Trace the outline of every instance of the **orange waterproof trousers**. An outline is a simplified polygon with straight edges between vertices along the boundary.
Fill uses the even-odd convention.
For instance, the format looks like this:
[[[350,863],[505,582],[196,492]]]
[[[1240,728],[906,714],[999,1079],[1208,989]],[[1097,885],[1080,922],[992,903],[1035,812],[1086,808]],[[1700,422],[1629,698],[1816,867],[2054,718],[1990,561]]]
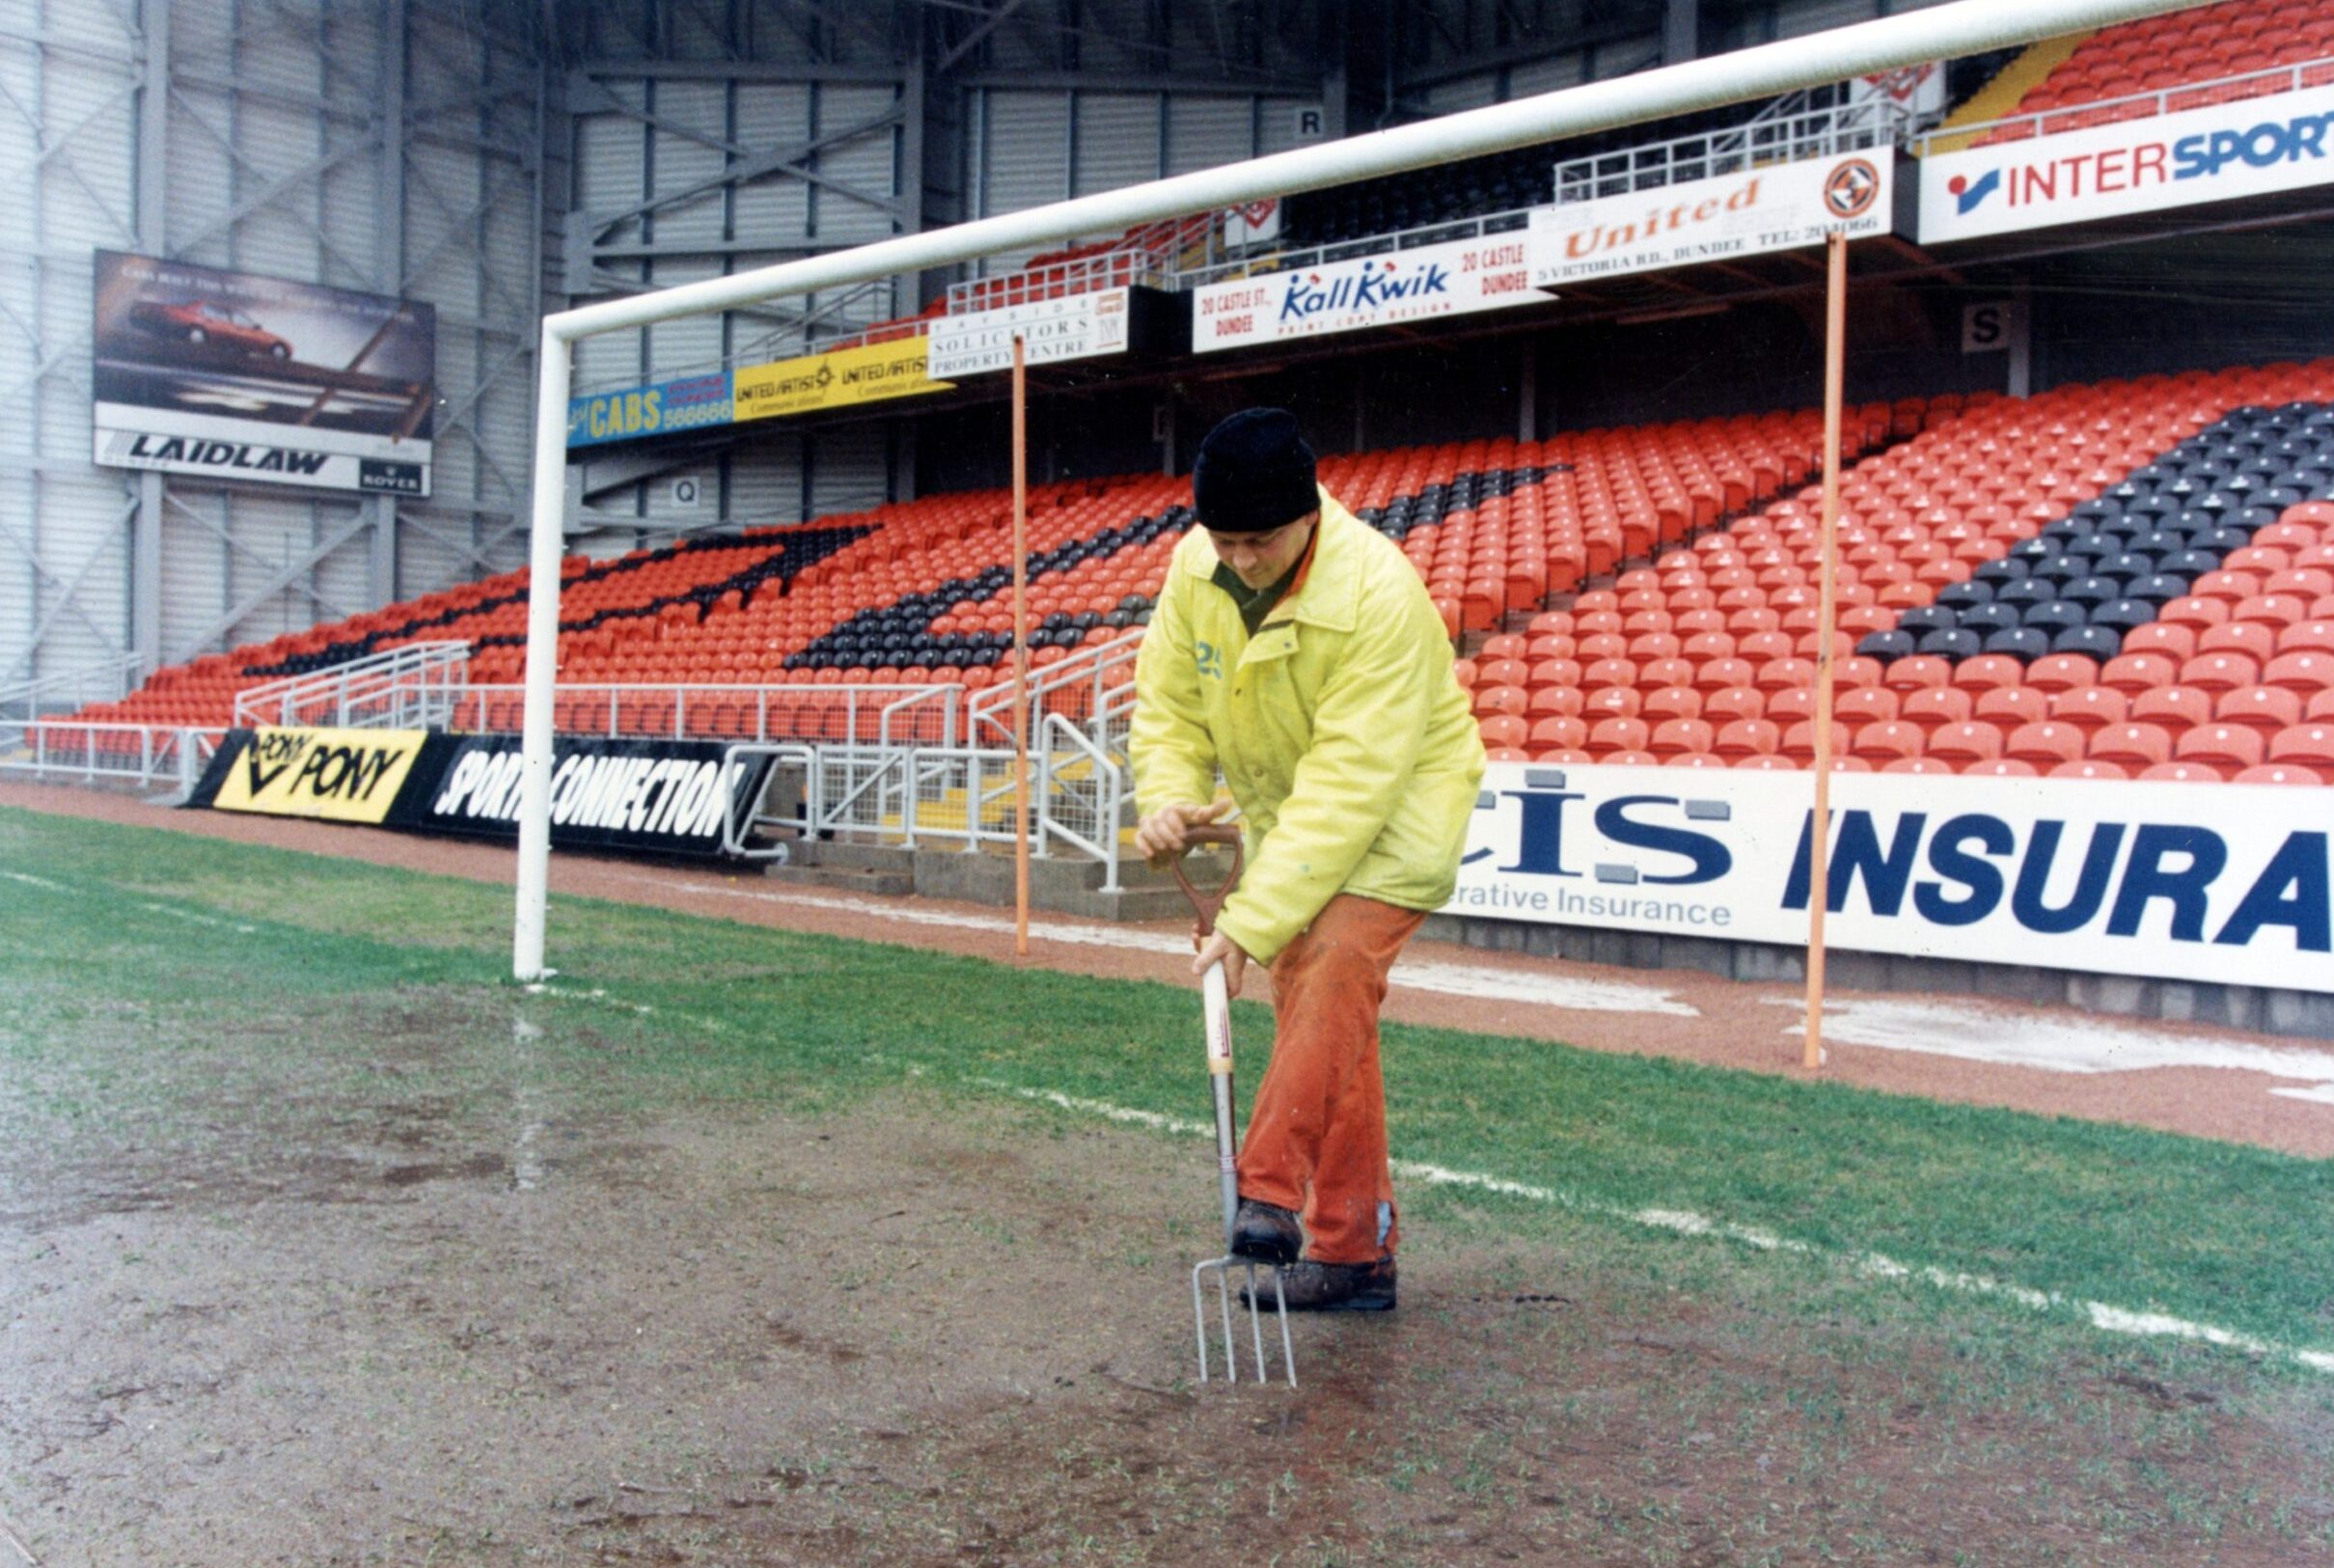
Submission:
[[[1397,1240],[1379,1056],[1378,1015],[1394,957],[1423,920],[1423,913],[1355,895],[1338,894],[1273,962],[1276,1041],[1236,1166],[1242,1197],[1300,1212],[1308,1234],[1307,1257],[1327,1263],[1361,1263],[1392,1255]]]

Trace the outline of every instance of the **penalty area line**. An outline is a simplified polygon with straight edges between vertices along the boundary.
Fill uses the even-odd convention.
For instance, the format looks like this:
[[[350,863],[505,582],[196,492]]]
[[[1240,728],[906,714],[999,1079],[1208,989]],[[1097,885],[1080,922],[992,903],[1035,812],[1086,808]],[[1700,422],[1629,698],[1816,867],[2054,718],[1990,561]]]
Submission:
[[[1790,1253],[1846,1268],[1868,1278],[1917,1282],[1941,1291],[2003,1300],[2036,1311],[2069,1308],[2100,1332],[2193,1341],[2262,1357],[2287,1360],[2319,1372],[2334,1373],[2334,1353],[2274,1343],[2249,1334],[2157,1312],[2140,1311],[1936,1266],[1908,1264],[1874,1252],[1837,1252],[1766,1230],[1684,1210],[1613,1204],[1558,1189],[1410,1160],[1391,1161],[1396,1178],[1513,1197],[1681,1236],[1725,1240],[1762,1252]],[[1067,1111],[1183,1136],[1201,1137],[1213,1131],[1201,1123],[1162,1114],[980,1078],[975,1084]]]

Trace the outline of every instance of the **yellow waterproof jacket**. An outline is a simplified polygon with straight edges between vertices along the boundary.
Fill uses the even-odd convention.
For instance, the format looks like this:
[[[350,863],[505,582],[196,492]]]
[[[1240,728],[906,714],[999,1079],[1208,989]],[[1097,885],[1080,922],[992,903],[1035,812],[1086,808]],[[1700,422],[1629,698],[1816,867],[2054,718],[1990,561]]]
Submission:
[[[1253,959],[1269,963],[1341,891],[1411,909],[1434,910],[1450,897],[1486,757],[1467,697],[1455,678],[1448,635],[1416,572],[1401,551],[1323,491],[1319,535],[1306,574],[1249,638],[1233,598],[1210,579],[1219,562],[1204,530],[1194,526],[1176,551],[1139,656],[1132,749],[1140,812],[1214,799],[1219,767],[1244,816],[1248,871],[1216,923]]]

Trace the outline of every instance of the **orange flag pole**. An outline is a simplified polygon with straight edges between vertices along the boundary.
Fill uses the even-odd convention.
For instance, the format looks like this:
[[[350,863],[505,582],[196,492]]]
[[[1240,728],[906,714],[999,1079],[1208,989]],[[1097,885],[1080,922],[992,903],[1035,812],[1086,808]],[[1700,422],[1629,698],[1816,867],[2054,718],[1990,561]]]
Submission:
[[[1831,768],[1838,519],[1845,338],[1846,235],[1836,230],[1827,236],[1827,285],[1825,378],[1825,422],[1821,528],[1821,564],[1814,723],[1814,800],[1809,841],[1809,932],[1806,966],[1807,991],[1803,1066],[1812,1072],[1826,1063],[1822,1033],[1826,949],[1825,935],[1828,897],[1828,831]]]
[[[1024,957],[1029,953],[1030,894],[1029,656],[1027,642],[1027,426],[1025,340],[1017,333],[1012,340],[1011,429],[1013,594],[1013,728],[1015,757],[1015,953]]]

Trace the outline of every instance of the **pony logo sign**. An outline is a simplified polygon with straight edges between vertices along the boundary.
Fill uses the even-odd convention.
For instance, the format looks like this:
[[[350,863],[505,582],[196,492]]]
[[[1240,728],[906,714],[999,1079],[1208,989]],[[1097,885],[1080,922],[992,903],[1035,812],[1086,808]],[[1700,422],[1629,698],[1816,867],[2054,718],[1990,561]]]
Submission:
[[[220,776],[212,805],[218,810],[379,824],[385,822],[427,736],[426,731],[400,730],[261,728],[254,732]]]
[[[1841,949],[2334,992],[2334,918],[2328,823],[2289,811],[2241,809],[2254,792],[2237,785],[1844,775],[1836,779],[1827,878],[1827,940]],[[1811,814],[1805,775],[1738,774],[1683,779],[1667,769],[1492,765],[1450,913],[1799,945],[1807,937]]]
[[[551,832],[554,844],[700,854],[720,853],[729,814],[757,796],[768,770],[767,759],[725,763],[719,743],[604,741],[561,738],[556,744],[550,790]],[[524,766],[520,744],[509,737],[469,737],[451,746],[417,806],[412,825],[420,829],[508,838],[517,833]]]
[[[1919,241],[1931,244],[2334,183],[2334,87],[2320,87],[1922,158],[1920,165]]]

